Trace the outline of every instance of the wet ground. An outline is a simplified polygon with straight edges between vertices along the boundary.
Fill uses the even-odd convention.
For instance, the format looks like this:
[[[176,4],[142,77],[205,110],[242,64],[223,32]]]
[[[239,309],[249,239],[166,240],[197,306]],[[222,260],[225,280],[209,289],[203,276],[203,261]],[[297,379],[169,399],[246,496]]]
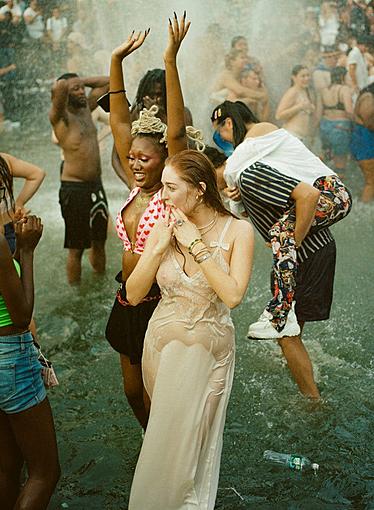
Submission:
[[[314,406],[299,395],[276,346],[271,342],[248,342],[245,337],[247,326],[257,318],[269,297],[267,285],[271,260],[270,252],[257,236],[254,273],[245,301],[233,313],[237,334],[237,361],[234,385],[227,418],[216,510],[297,510],[374,509],[373,385],[373,297],[374,205],[365,206],[356,201],[363,181],[358,169],[352,167],[345,177],[356,199],[351,215],[333,229],[337,241],[338,255],[334,302],[330,321],[306,325],[304,338],[315,367],[316,376],[323,398],[323,403]],[[107,243],[107,274],[100,278],[93,276],[85,258],[82,286],[72,289],[66,284],[63,242],[63,226],[58,203],[59,151],[51,146],[48,135],[39,136],[28,133],[11,133],[2,138],[2,149],[41,165],[49,173],[40,191],[30,204],[33,211],[42,216],[46,228],[36,256],[36,317],[42,347],[53,360],[61,385],[49,392],[55,418],[63,474],[50,506],[51,510],[66,508],[73,510],[126,510],[132,476],[141,444],[141,432],[123,396],[118,356],[107,344],[103,334],[116,289],[114,277],[120,266],[122,247],[112,232]],[[262,454],[265,449],[305,454],[321,466],[317,476],[307,473],[300,475],[263,463]],[[104,181],[113,215],[125,199],[126,190],[105,162]]]

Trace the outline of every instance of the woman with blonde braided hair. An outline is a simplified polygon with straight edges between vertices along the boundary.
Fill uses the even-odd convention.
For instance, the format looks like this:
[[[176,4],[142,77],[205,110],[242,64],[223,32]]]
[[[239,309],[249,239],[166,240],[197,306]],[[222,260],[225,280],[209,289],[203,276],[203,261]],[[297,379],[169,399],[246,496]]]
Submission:
[[[110,121],[116,148],[123,168],[129,181],[131,191],[117,217],[116,227],[118,235],[123,242],[122,272],[118,274],[116,279],[121,283],[106,328],[106,338],[114,349],[119,352],[125,393],[133,412],[143,429],[147,426],[149,411],[149,399],[143,387],[141,364],[144,337],[149,320],[160,298],[159,288],[155,283],[137,306],[131,306],[126,298],[125,282],[137,264],[145,246],[146,241],[152,228],[164,211],[161,194],[161,176],[166,158],[187,148],[187,134],[185,124],[183,99],[176,62],[176,58],[180,45],[188,31],[189,25],[184,16],[179,23],[175,18],[174,27],[170,25],[168,43],[164,54],[166,77],[167,101],[167,127],[157,115],[161,115],[157,105],[142,109],[137,120],[132,123],[124,85],[124,79],[122,65],[125,58],[142,46],[149,33],[149,29],[138,34],[132,33],[124,43],[114,50],[112,54],[110,74]]]

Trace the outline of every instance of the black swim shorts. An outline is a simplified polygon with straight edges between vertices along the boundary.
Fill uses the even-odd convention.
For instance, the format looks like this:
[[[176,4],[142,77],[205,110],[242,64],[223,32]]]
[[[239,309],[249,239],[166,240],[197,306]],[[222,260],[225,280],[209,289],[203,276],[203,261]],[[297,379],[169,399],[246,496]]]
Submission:
[[[329,318],[332,303],[336,258],[336,245],[334,240],[314,253],[310,254],[307,259],[299,264],[297,270],[295,296],[296,305],[295,309],[298,321],[304,322],[319,321],[325,320]]]
[[[332,301],[336,259],[336,249],[335,240],[328,244],[313,254],[310,255],[307,260],[299,264],[296,277],[296,286],[295,295],[296,307],[295,309],[298,320],[304,322],[325,320],[329,318]]]
[[[83,249],[90,248],[93,241],[105,242],[107,236],[108,212],[108,206],[106,196],[101,181],[87,182],[62,181],[59,193],[59,201],[63,218],[65,222],[65,238],[64,247],[74,249]]]

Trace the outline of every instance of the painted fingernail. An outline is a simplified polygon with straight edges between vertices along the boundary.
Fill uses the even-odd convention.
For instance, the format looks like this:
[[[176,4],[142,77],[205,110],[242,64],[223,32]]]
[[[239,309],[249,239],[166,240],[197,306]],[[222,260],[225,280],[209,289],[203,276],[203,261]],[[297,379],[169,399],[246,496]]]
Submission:
[[[174,16],[176,20],[177,18],[177,16],[175,11],[174,10]]]
[[[168,18],[170,26],[171,25],[172,25],[171,19],[169,18]]]

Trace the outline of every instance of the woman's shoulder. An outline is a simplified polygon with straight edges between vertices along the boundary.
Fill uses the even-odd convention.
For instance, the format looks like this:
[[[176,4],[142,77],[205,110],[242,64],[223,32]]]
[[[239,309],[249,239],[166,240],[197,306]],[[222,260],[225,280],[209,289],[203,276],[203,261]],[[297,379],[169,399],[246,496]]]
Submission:
[[[268,134],[275,131],[279,129],[277,126],[269,122],[261,122],[253,125],[252,126],[248,131],[245,138],[249,138],[261,136]]]
[[[233,216],[233,219],[230,225],[230,229],[232,232],[234,238],[236,239],[245,237],[246,239],[253,234],[254,230],[252,225],[249,221],[245,219],[235,218]]]

